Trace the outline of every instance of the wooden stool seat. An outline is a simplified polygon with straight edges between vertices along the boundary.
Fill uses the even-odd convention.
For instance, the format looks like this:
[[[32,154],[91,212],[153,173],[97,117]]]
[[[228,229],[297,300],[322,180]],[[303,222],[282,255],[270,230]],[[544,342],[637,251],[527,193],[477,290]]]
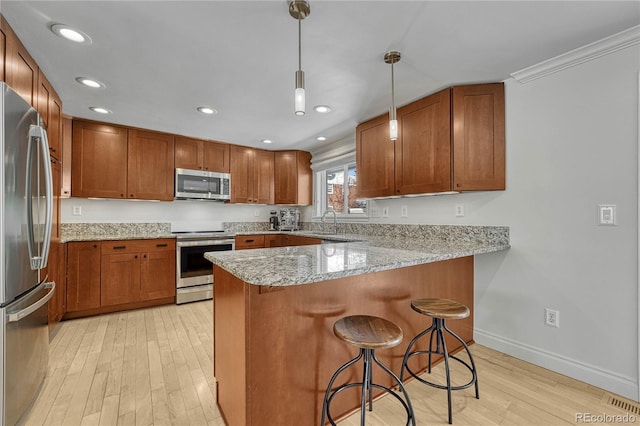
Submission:
[[[463,304],[452,300],[440,298],[425,298],[423,299],[416,299],[411,302],[411,306],[413,310],[421,314],[435,318],[448,319],[462,319],[467,317],[471,314],[469,308]]]
[[[382,349],[394,347],[401,343],[403,336],[402,329],[394,323],[383,318],[364,315],[356,315],[344,317],[335,322],[333,329],[335,335],[340,339],[356,347],[367,349]]]

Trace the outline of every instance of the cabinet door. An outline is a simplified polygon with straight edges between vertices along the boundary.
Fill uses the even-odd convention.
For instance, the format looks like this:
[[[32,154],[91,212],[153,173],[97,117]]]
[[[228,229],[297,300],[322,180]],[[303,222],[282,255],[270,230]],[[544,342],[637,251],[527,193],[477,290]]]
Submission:
[[[11,87],[24,99],[32,106],[37,107],[38,69],[36,62],[33,59],[4,19],[2,18],[2,26],[4,30],[6,38],[5,69],[5,75],[7,84]]]
[[[52,169],[53,208],[52,215],[52,224],[51,239],[58,239],[60,236],[60,186],[62,170],[62,166],[61,162],[53,157],[50,158]]]
[[[265,150],[255,149],[254,190],[254,202],[260,204],[274,204],[275,197],[274,180],[274,152]]]
[[[395,144],[395,186],[397,194],[414,194],[451,191],[451,144],[450,121],[450,88],[442,91],[412,103],[398,110],[399,136]]]
[[[62,172],[60,193],[60,197],[65,198],[69,198],[71,195],[71,175],[72,171],[71,162],[72,154],[71,150],[72,142],[72,119],[68,117],[63,117],[62,122]]]
[[[452,96],[453,124],[453,162],[454,190],[458,191],[473,190],[500,190],[505,189],[505,140],[504,87],[503,83],[486,84],[454,87]]]
[[[204,141],[203,144],[203,167],[205,171],[219,172],[224,173],[229,173],[230,169],[230,148],[228,144],[218,142]]]
[[[358,178],[357,187],[357,197],[362,198],[390,196],[394,194],[394,144],[389,138],[388,116],[386,114],[361,124],[356,129],[356,158]]]
[[[265,235],[264,238],[264,248],[282,247],[286,245],[285,242],[285,237],[287,236],[280,234],[277,234],[273,235]]]
[[[232,145],[230,148],[230,162],[231,184],[231,203],[249,203],[253,202],[253,178],[254,156],[254,150],[248,147]]]
[[[50,253],[48,262],[49,266],[49,281],[54,281],[56,285],[54,295],[49,302],[48,310],[49,322],[49,327],[52,328],[62,317],[66,311],[66,247],[65,243],[51,242]]]
[[[129,133],[128,156],[128,198],[135,199],[145,199],[171,201],[174,199],[174,135],[131,129]]]
[[[176,289],[176,266],[175,241],[161,240],[149,242],[150,248],[148,252],[142,254],[141,264],[140,285],[140,292],[141,300],[150,300],[171,297],[175,297]]]
[[[61,126],[62,106],[60,99],[42,71],[40,70],[38,74],[38,90],[37,111],[44,120],[47,131],[50,155],[62,161],[62,148],[61,144],[62,130]]]
[[[101,291],[100,306],[109,306],[135,302],[140,300],[140,277],[141,257],[141,253],[119,253],[103,255],[101,261]]]
[[[127,190],[127,128],[111,125],[73,120],[72,151],[72,188],[72,197],[126,198]]]
[[[204,141],[185,137],[179,136],[175,138],[175,167],[194,170],[202,170],[203,166],[203,157],[204,159],[203,147]]]
[[[5,67],[7,62],[6,59],[6,55],[7,51],[6,46],[6,34],[4,28],[4,18],[0,18],[3,20],[0,24],[0,81],[6,81],[6,72]]]
[[[260,248],[265,248],[265,235],[257,235],[240,235],[235,237],[235,250],[251,249]]]
[[[67,311],[75,311],[96,308],[100,307],[101,299],[101,242],[71,242],[67,244]]]

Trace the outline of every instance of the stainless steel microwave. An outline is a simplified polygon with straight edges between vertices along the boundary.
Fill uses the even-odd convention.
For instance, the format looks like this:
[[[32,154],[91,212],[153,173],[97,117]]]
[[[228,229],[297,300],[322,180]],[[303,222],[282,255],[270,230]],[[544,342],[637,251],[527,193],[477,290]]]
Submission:
[[[230,174],[177,168],[175,170],[175,199],[192,199],[215,200],[230,200]]]

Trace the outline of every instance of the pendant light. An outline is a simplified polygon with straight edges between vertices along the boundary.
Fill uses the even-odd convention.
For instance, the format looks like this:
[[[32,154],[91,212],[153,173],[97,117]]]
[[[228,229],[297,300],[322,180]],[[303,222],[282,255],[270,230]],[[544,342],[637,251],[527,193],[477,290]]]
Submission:
[[[390,51],[384,55],[384,60],[386,64],[391,64],[391,106],[389,112],[389,124],[390,140],[394,141],[397,140],[398,134],[398,125],[396,115],[395,97],[394,88],[394,69],[393,64],[399,62],[401,56],[400,52],[396,51]]]
[[[310,7],[308,1],[304,0],[293,0],[289,2],[289,13],[293,18],[298,20],[298,69],[295,74],[295,92],[294,96],[295,114],[298,115],[305,115],[305,98],[304,77],[304,73],[301,68],[301,21],[305,19],[310,13]]]

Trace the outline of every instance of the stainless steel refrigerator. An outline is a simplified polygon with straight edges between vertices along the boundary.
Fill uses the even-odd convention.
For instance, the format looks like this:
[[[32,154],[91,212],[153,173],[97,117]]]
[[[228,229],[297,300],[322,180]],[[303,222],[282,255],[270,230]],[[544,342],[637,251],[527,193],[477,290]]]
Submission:
[[[2,425],[14,425],[27,410],[37,395],[44,380],[48,365],[48,316],[47,303],[55,291],[55,284],[47,282],[47,277],[41,276],[41,269],[46,266],[51,236],[53,198],[51,169],[46,132],[40,124],[40,117],[33,108],[4,83],[0,83],[0,152],[3,160],[0,167],[0,263],[0,366],[0,378],[2,385],[0,403]]]

